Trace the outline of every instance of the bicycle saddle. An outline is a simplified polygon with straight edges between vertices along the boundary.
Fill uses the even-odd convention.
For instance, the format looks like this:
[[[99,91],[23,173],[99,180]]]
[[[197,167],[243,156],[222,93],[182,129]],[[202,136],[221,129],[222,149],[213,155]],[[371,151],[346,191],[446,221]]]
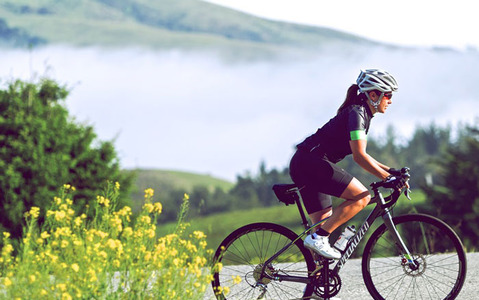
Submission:
[[[279,201],[284,203],[286,205],[295,204],[296,200],[300,200],[297,193],[297,189],[299,187],[295,184],[274,184],[272,188],[275,194]]]

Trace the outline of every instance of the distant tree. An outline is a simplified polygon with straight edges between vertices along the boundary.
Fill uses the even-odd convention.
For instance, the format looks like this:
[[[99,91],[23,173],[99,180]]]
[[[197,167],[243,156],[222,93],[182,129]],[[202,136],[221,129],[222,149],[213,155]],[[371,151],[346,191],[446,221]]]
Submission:
[[[443,180],[443,186],[424,186],[423,188],[426,193],[431,204],[431,209],[444,220],[457,228],[461,237],[467,246],[476,250],[479,246],[479,154],[479,129],[477,126],[468,128],[461,134],[459,139],[456,144],[451,146],[447,149],[447,153],[442,155],[438,163],[440,174]]]
[[[226,192],[221,188],[216,188],[209,201],[207,205],[208,214],[213,214],[215,213],[227,211],[231,209],[232,201],[233,203],[233,198],[230,194]]]
[[[207,186],[195,186],[193,189],[192,193],[190,195],[190,214],[195,215],[206,215],[209,213],[208,210],[208,205],[211,200],[212,195],[211,194]]]
[[[260,206],[260,200],[258,197],[256,190],[256,186],[254,180],[249,174],[245,176],[237,176],[237,182],[230,192],[230,193],[235,199],[233,207],[236,209],[245,209]]]
[[[18,80],[9,84],[5,90],[0,91],[0,231],[7,230],[17,237],[21,235],[21,228],[24,212],[34,205],[43,209],[48,208],[59,187],[65,184],[72,184],[77,190],[74,200],[75,211],[83,211],[86,204],[96,196],[107,180],[119,181],[126,196],[131,180],[120,173],[119,162],[112,142],[98,142],[92,127],[75,123],[62,101],[69,95],[66,88],[51,80],[45,79],[36,84]]]
[[[412,173],[414,177],[415,186],[418,187],[425,184],[431,185],[436,184],[440,184],[441,179],[438,175],[438,166],[435,161],[451,146],[451,135],[450,128],[440,128],[433,123],[426,127],[417,127],[407,146],[404,147],[403,154],[407,165],[412,169]]]
[[[261,162],[259,169],[259,173],[254,180],[256,193],[260,201],[263,206],[269,206],[273,205],[278,204],[278,201],[272,190],[272,185],[280,183],[291,183],[292,181],[289,175],[289,170],[286,168],[280,171],[274,168],[268,171],[265,162]]]

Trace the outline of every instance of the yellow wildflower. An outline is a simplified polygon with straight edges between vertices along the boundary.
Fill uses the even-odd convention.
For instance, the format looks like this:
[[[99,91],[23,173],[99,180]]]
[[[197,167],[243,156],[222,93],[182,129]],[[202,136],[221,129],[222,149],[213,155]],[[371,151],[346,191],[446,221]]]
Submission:
[[[76,217],[74,221],[74,225],[77,227],[80,227],[83,221],[82,220],[80,217]]]
[[[56,286],[57,289],[63,292],[64,292],[68,289],[67,288],[66,284],[62,283],[58,284]]]
[[[118,191],[120,188],[120,184],[117,180],[117,182],[115,182],[115,187]]]
[[[162,211],[162,204],[158,202],[156,202],[155,204],[154,202],[154,207],[153,211],[158,213],[159,215]]]
[[[60,221],[64,219],[66,216],[65,212],[63,211],[55,211],[55,219],[56,221]]]
[[[121,245],[121,242],[117,240],[109,239],[108,238],[107,245],[108,247],[113,250],[119,247],[118,243],[119,244]]]
[[[71,191],[75,191],[76,189],[75,187],[70,184],[65,184],[63,185],[64,189],[68,190],[70,189]]]
[[[154,190],[151,188],[149,188],[144,191],[145,193],[145,198],[149,198],[153,197],[154,193]]]
[[[117,259],[116,258],[113,262],[113,266],[118,268],[119,266],[120,268],[120,261]]]
[[[12,281],[7,277],[6,276],[3,280],[3,283],[5,287],[11,286],[12,285]]]
[[[174,260],[173,258],[173,263],[177,268],[180,263],[180,259],[176,258]]]
[[[60,299],[65,300],[72,300],[73,298],[67,293],[63,293],[62,296],[62,298]]]
[[[125,237],[129,237],[133,235],[133,231],[131,227],[126,227],[123,231],[123,236]]]
[[[149,203],[145,203],[143,207],[143,210],[147,211],[148,213],[152,213],[154,209],[154,208],[153,204]]]
[[[78,272],[80,268],[78,264],[75,263],[71,265],[71,268],[76,272]]]
[[[148,216],[143,216],[140,218],[140,222],[147,224],[150,224],[151,222],[151,218]]]
[[[238,275],[234,276],[232,276],[233,282],[233,284],[238,284],[242,281],[240,276]]]
[[[32,217],[34,219],[38,218],[40,211],[40,209],[41,208],[33,206],[35,207],[32,207],[28,213],[28,215]]]
[[[200,231],[194,231],[193,234],[196,239],[202,239],[206,238],[206,234],[205,236],[204,232]]]
[[[110,203],[110,200],[102,196],[97,196],[97,200],[98,204],[103,205],[106,207],[109,207]]]
[[[89,269],[87,272],[89,279],[90,277],[89,281],[91,282],[94,282],[98,280],[96,276],[96,271],[92,269]]]
[[[215,267],[217,268],[215,268],[217,272],[221,272],[222,268],[223,268],[223,264],[221,263],[217,263]]]
[[[14,251],[12,250],[14,250],[12,245],[11,244],[8,244],[4,245],[4,246],[2,250],[2,256],[4,256],[8,255]]]
[[[230,292],[230,288],[228,287],[224,287],[223,292],[224,290],[224,295],[228,295]]]

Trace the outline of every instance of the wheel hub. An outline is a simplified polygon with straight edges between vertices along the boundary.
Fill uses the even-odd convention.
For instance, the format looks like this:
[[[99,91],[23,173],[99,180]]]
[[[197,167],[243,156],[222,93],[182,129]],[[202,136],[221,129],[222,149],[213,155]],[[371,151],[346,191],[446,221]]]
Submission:
[[[264,285],[266,285],[270,283],[272,279],[273,275],[274,269],[271,265],[269,265],[265,267],[263,276],[261,276],[263,270],[264,264],[260,264],[255,267],[255,268],[253,272],[253,278],[255,279],[256,283],[260,283]]]
[[[414,257],[414,266],[405,259],[402,260],[402,266],[404,271],[406,275],[413,277],[420,276],[426,271],[427,265],[426,261],[423,255],[421,254],[420,254],[411,255]]]

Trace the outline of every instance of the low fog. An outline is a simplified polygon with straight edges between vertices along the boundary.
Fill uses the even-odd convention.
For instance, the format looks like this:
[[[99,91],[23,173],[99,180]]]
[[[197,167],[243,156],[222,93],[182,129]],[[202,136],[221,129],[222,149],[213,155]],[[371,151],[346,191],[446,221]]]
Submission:
[[[344,99],[347,88],[354,82],[361,68],[382,68],[389,71],[397,78],[400,88],[386,114],[375,114],[369,133],[376,138],[384,137],[387,126],[392,124],[403,139],[408,139],[416,127],[434,122],[441,126],[471,123],[478,115],[479,52],[462,52],[422,50],[377,50],[361,55],[342,55],[335,52],[318,54],[316,58],[288,60],[281,59],[250,62],[227,62],[212,54],[196,54],[177,51],[159,52],[135,49],[123,50],[79,49],[60,47],[48,47],[28,51],[0,49],[0,75],[2,88],[10,80],[19,78],[27,80],[47,76],[67,85],[71,91],[66,104],[77,122],[92,125],[101,140],[114,140],[123,168],[154,168],[183,170],[212,175],[234,181],[237,174],[257,171],[260,161],[265,161],[268,168],[286,166],[296,144],[332,117]]]

